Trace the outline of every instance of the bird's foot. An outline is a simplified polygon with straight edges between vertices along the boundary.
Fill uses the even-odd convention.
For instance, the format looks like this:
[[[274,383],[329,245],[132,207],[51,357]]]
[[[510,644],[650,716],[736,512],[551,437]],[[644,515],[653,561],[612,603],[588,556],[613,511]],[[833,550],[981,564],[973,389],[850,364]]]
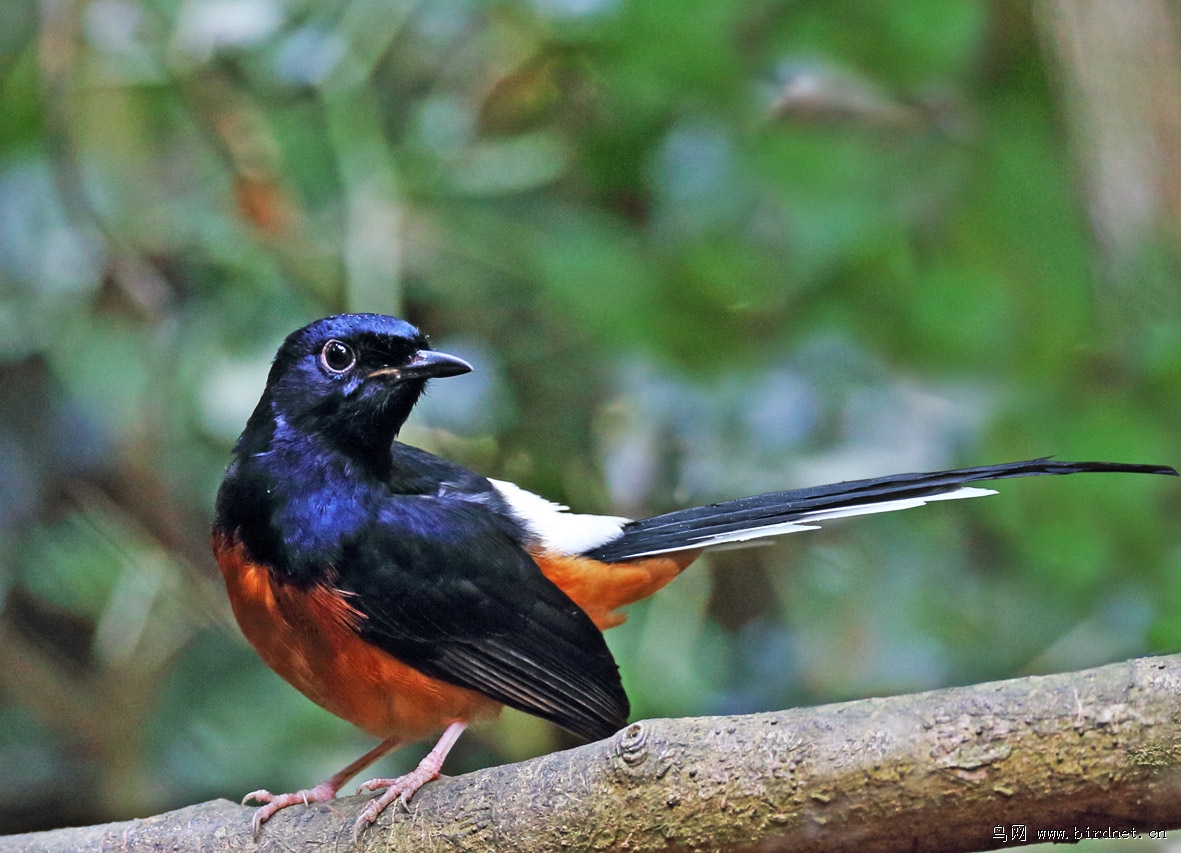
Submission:
[[[397,801],[407,808],[412,797],[427,783],[440,777],[442,760],[433,760],[433,755],[428,755],[415,770],[396,778],[377,778],[366,781],[358,789],[358,793],[386,788],[381,795],[370,800],[361,811],[354,826],[354,840],[365,829],[376,821],[379,816],[388,806]]]
[[[309,805],[314,802],[325,802],[335,798],[339,786],[334,786],[329,780],[311,788],[292,793],[274,794],[264,789],[257,790],[245,796],[242,801],[243,805],[251,801],[263,804],[255,811],[252,824],[254,838],[257,842],[263,824],[277,812],[287,807],[300,804]]]
[[[368,802],[359,815],[354,825],[354,843],[363,830],[374,823],[383,810],[397,799],[407,808],[410,800],[424,784],[440,777],[443,764],[449,752],[468,724],[464,721],[455,721],[449,724],[435,746],[422,760],[414,771],[394,779],[372,779],[362,784],[357,791],[386,789],[384,793]]]

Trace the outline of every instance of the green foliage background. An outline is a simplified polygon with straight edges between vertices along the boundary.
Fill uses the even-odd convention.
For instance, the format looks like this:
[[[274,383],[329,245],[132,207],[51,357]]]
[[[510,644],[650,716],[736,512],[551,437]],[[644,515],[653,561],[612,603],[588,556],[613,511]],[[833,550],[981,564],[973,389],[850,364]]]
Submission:
[[[1146,232],[1134,257],[1112,265],[1093,236],[1062,97],[1031,14],[1022,3],[650,2],[643,0],[59,0],[7,0],[0,9],[0,794],[0,831],[141,815],[210,797],[309,786],[369,748],[368,739],[306,701],[258,662],[233,625],[205,539],[212,501],[233,440],[258,396],[269,358],[285,333],[323,314],[356,309],[404,315],[478,367],[473,376],[438,383],[404,438],[582,510],[640,514],[792,485],[1044,455],[1180,463],[1181,318],[1174,237]],[[1172,522],[1181,494],[1173,480],[1112,476],[1003,483],[1000,497],[833,524],[768,548],[722,553],[700,563],[609,635],[638,716],[747,712],[1091,665],[1181,646],[1181,552]],[[571,743],[560,731],[509,712],[456,748],[450,772],[518,759]],[[388,772],[413,765],[426,747],[410,747],[385,764]]]

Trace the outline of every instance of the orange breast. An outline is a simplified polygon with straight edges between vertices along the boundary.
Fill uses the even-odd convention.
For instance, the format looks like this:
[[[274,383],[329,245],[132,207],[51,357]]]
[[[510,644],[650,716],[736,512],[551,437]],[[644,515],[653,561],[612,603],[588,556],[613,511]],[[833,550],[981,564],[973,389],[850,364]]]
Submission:
[[[250,562],[242,544],[225,535],[214,534],[213,546],[237,621],[249,642],[272,669],[317,704],[379,738],[419,739],[451,723],[497,714],[501,705],[477,693],[426,676],[361,639],[355,628],[362,617],[349,603],[347,595],[326,585],[303,589],[277,581],[266,567]]]

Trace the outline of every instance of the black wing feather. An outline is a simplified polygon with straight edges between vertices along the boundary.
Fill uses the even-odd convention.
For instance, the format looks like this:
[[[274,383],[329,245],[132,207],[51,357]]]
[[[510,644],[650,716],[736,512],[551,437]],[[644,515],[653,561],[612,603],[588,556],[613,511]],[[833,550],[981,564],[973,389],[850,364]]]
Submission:
[[[357,594],[349,599],[365,617],[359,629],[363,638],[427,675],[480,692],[504,704],[544,718],[590,740],[606,737],[625,725],[629,707],[616,664],[599,631],[587,615],[544,575],[518,542],[512,520],[472,498],[404,495],[390,498],[375,523],[346,548],[338,567],[340,588]]]
[[[693,547],[697,543],[712,536],[795,520],[817,511],[868,505],[893,500],[930,497],[950,492],[968,483],[1028,476],[1070,474],[1084,472],[1115,472],[1178,475],[1175,470],[1167,466],[1096,462],[1064,462],[1043,458],[1027,461],[927,473],[901,474],[777,492],[722,502],[663,514],[624,525],[620,536],[587,552],[585,556],[606,562],[618,562],[655,551]]]

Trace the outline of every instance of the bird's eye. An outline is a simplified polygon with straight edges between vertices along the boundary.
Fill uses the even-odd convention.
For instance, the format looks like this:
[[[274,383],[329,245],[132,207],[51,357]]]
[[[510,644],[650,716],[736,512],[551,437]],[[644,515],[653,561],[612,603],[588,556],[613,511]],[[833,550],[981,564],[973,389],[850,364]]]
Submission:
[[[325,369],[334,374],[343,374],[353,367],[357,360],[355,352],[351,346],[339,340],[334,339],[328,341],[324,346],[320,355],[320,360]]]

